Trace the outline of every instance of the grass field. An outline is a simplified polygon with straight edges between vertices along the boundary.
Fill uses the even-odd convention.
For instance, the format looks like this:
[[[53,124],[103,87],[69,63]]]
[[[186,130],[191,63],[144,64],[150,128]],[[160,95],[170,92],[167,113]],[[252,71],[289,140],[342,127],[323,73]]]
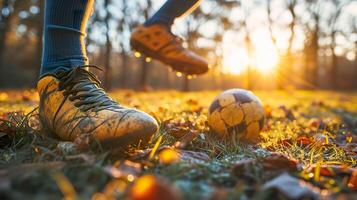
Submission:
[[[143,110],[157,118],[160,123],[160,130],[152,139],[148,145],[141,145],[109,151],[103,148],[94,141],[89,141],[85,138],[79,138],[74,143],[56,140],[41,132],[37,115],[38,96],[35,91],[2,91],[0,95],[0,199],[141,199],[157,199],[154,193],[159,194],[160,199],[338,199],[357,199],[357,92],[299,91],[284,92],[274,91],[255,92],[261,99],[265,107],[267,119],[265,129],[261,134],[262,140],[258,145],[237,144],[215,141],[206,136],[210,131],[207,125],[207,107],[219,91],[183,93],[170,91],[146,93],[138,93],[131,91],[112,92],[111,96],[123,104]]]

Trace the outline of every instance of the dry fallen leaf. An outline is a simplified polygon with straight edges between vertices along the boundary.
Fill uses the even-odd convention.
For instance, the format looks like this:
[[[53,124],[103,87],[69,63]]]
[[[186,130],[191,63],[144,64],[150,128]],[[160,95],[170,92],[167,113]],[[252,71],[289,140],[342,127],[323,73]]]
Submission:
[[[177,139],[179,139],[183,137],[187,134],[193,130],[194,126],[191,122],[187,121],[188,122],[164,122],[164,123],[169,134],[173,136]]]
[[[146,159],[148,158],[150,153],[151,153],[153,149],[151,148],[147,148],[149,149],[139,150],[135,150],[129,153],[130,154],[130,158],[134,160],[139,160]],[[155,154],[159,152],[164,149],[168,148],[172,148],[169,146],[166,145],[158,147],[155,153]]]
[[[206,153],[202,152],[191,151],[185,150],[179,150],[178,152],[182,161],[186,161],[192,163],[200,163],[205,162],[210,160],[210,158]]]
[[[283,174],[264,184],[262,188],[264,190],[271,189],[275,189],[285,196],[286,197],[290,199],[319,199],[320,195],[319,196],[320,190],[309,183],[291,176],[287,173],[283,173]]]
[[[199,136],[199,132],[194,130],[190,131],[184,135],[180,138],[179,138],[178,142],[176,142],[174,146],[181,149],[185,148],[188,144]]]
[[[279,109],[281,109],[284,113],[285,117],[291,120],[295,120],[296,119],[291,109],[287,108],[285,105],[281,105],[280,107],[279,105]]]
[[[352,190],[357,191],[357,170],[355,169],[354,169],[352,174],[348,183],[348,187]]]
[[[314,135],[314,139],[316,143],[317,142],[323,145],[326,145],[333,144],[333,140],[329,137],[327,135],[321,134],[318,134]]]
[[[263,166],[264,170],[297,170],[297,161],[290,159],[284,155],[280,154],[274,154],[274,155],[261,159],[261,162]]]
[[[136,180],[132,187],[129,190],[127,199],[134,200],[177,200],[181,199],[180,193],[179,193],[178,189],[173,186],[164,179],[156,177],[153,175],[144,175]]]
[[[314,130],[316,130],[320,127],[323,122],[322,123],[322,119],[316,118],[312,118],[314,119],[310,119],[308,123],[308,126]]]
[[[296,141],[298,145],[305,146],[307,146],[313,143],[314,141],[311,139],[305,136],[300,136],[302,137],[298,137]]]

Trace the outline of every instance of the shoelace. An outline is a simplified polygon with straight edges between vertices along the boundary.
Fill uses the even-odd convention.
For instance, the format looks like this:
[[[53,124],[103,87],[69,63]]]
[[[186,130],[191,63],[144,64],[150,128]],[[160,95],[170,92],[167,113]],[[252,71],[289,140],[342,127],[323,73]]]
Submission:
[[[105,92],[100,86],[101,82],[94,74],[86,70],[85,68],[95,68],[101,70],[103,69],[93,65],[85,65],[83,66],[79,66],[68,72],[59,72],[59,79],[60,80],[59,87],[59,91],[64,91],[63,94],[66,97],[71,101],[79,100],[73,104],[82,111],[85,112],[91,110],[95,112],[106,109],[119,109],[121,108],[118,103],[112,100]]]

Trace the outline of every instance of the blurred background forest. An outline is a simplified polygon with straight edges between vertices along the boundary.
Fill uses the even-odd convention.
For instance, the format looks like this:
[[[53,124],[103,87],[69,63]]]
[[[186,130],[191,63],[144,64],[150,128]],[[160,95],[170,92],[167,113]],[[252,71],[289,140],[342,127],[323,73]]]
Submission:
[[[143,22],[161,6],[164,0],[96,0],[95,10],[88,26],[87,49],[91,63],[103,67],[104,71],[98,73],[106,88],[147,89],[205,90],[238,87],[253,89],[339,89],[348,90],[357,89],[357,0],[204,0],[199,8],[191,15],[176,22],[173,32],[185,39],[184,45],[209,59],[211,70],[206,75],[195,77],[187,76],[171,71],[160,63],[144,57],[130,50],[129,41],[130,33],[135,26]],[[0,88],[19,88],[34,87],[37,80],[41,57],[44,5],[44,0],[0,0]]]

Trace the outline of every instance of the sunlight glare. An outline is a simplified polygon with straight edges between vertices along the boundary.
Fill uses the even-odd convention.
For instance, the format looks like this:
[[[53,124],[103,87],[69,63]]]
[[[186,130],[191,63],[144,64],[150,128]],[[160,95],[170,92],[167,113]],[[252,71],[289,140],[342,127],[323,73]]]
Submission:
[[[242,73],[246,70],[249,60],[249,59],[246,52],[243,48],[234,47],[230,47],[226,52],[226,48],[224,51],[223,58],[223,64],[222,69],[223,73],[237,75]]]
[[[249,64],[251,67],[264,74],[269,74],[274,72],[279,61],[278,53],[277,53],[275,48],[271,40],[267,36],[265,32],[261,31],[252,36],[254,48],[253,54],[250,58],[245,48],[236,44],[226,44],[224,47],[223,73],[236,74],[240,74],[246,71]]]
[[[277,53],[274,48],[274,47],[266,43],[267,44],[261,43],[263,44],[258,47],[260,48],[256,48],[254,55],[254,61],[253,59],[254,66],[257,70],[265,74],[269,73],[274,72],[275,69],[277,64],[278,64],[278,58]]]

